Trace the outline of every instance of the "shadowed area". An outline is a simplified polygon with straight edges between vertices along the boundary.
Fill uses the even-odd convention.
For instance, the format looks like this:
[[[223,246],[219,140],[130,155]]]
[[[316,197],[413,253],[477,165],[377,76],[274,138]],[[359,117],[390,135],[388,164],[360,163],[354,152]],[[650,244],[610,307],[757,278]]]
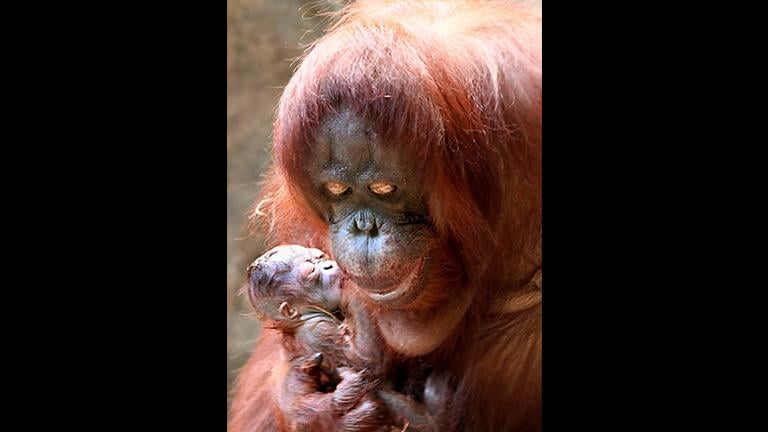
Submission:
[[[304,48],[322,32],[328,20],[317,17],[319,10],[333,10],[339,7],[340,1],[315,2],[294,0],[228,0],[227,20],[227,316],[228,394],[237,373],[247,359],[260,333],[259,322],[250,316],[250,306],[245,295],[237,295],[245,281],[247,266],[263,251],[263,239],[257,236],[249,236],[247,229],[247,214],[259,192],[261,177],[270,162],[270,137],[275,107],[284,86],[288,81],[296,64],[295,59],[303,53]]]

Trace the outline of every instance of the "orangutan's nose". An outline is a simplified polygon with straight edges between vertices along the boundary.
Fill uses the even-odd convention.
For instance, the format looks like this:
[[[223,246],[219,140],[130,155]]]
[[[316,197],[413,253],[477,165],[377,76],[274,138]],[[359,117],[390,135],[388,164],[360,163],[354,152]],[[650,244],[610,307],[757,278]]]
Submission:
[[[349,227],[349,231],[354,234],[363,234],[369,237],[374,237],[378,235],[378,224],[375,216],[371,210],[362,210],[351,218],[351,222]]]

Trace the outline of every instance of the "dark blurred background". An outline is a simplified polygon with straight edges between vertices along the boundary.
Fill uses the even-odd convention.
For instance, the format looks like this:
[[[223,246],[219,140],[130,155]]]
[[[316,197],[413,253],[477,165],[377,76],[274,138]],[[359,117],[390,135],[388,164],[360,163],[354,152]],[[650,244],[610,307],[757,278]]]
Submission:
[[[270,161],[269,144],[274,111],[283,86],[287,83],[296,64],[294,60],[302,54],[305,47],[321,34],[328,22],[317,12],[337,10],[342,3],[333,1],[267,0],[228,0],[227,49],[227,293],[228,300],[227,315],[228,394],[237,373],[247,359],[260,333],[259,323],[248,315],[250,309],[246,297],[237,294],[245,280],[245,270],[248,264],[263,252],[263,239],[258,236],[248,236],[246,214],[259,192],[259,182]]]

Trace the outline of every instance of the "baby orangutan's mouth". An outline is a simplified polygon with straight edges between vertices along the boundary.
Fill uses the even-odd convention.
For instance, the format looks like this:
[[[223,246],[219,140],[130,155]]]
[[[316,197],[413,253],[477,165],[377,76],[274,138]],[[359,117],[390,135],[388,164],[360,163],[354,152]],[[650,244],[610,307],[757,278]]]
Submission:
[[[418,261],[409,274],[408,274],[396,285],[383,290],[363,290],[371,299],[379,303],[391,306],[403,306],[408,304],[418,297],[421,293],[424,287],[424,280],[427,257],[425,256]]]

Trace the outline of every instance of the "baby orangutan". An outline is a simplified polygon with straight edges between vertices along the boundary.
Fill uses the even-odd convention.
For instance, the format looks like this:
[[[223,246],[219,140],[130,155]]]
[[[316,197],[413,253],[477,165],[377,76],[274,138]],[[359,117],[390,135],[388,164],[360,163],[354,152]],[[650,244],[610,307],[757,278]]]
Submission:
[[[290,368],[283,383],[282,394],[294,402],[283,410],[290,430],[318,430],[387,431],[391,428],[414,430],[431,430],[431,422],[424,408],[407,396],[386,388],[385,381],[389,359],[375,324],[362,307],[342,303],[342,286],[343,275],[336,262],[328,258],[322,251],[294,245],[284,245],[272,249],[248,266],[248,293],[257,315],[264,323],[266,328],[277,329],[283,336],[283,346],[290,359]]]

